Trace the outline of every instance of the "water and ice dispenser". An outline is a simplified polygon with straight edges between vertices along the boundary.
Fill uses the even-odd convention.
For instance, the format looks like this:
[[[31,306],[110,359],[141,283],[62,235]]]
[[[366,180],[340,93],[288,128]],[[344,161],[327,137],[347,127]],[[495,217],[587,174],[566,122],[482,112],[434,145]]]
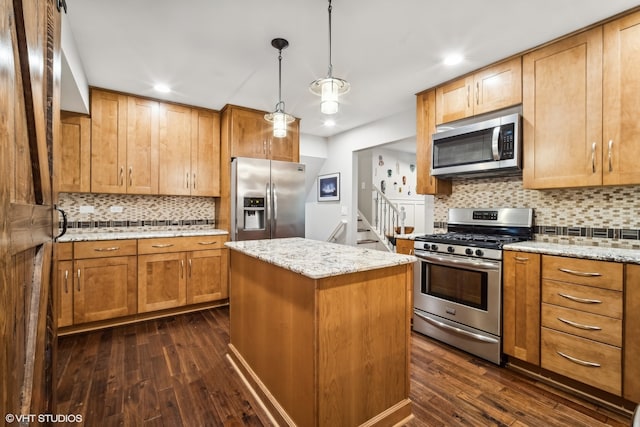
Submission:
[[[265,225],[266,212],[265,207],[265,197],[244,197],[243,210],[243,227],[244,231],[255,230],[265,230]]]

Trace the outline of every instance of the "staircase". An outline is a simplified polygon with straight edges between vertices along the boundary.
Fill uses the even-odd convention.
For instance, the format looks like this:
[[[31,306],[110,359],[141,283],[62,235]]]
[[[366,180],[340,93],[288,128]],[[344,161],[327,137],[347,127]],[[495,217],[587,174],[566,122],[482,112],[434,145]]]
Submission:
[[[358,212],[358,219],[357,238],[356,242],[358,247],[371,249],[385,251],[393,252],[393,247],[385,243],[377,232],[360,212]]]

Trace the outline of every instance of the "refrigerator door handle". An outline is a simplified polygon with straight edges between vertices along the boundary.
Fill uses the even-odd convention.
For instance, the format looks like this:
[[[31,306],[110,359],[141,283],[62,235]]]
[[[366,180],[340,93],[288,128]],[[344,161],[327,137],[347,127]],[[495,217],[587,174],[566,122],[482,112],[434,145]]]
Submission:
[[[271,199],[272,201],[271,194],[271,185],[268,181],[265,185],[266,199],[266,216],[265,220],[269,225],[271,221]]]
[[[272,224],[274,229],[275,229],[278,215],[278,203],[276,187],[275,183],[272,183],[272,189],[273,209],[273,219]]]

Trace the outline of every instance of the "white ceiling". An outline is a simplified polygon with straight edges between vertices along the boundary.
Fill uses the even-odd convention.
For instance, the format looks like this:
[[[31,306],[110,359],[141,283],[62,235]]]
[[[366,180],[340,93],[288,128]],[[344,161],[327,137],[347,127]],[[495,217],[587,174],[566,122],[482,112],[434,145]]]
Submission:
[[[285,37],[291,45],[283,51],[282,96],[287,112],[301,118],[301,132],[319,136],[329,136],[415,107],[415,93],[513,54],[520,52],[638,5],[637,0],[446,0],[333,0],[332,28],[333,38],[333,75],[347,80],[353,85],[336,116],[337,127],[323,127],[324,116],[319,112],[319,98],[308,91],[310,81],[326,76],[328,65],[328,1],[318,0],[110,0],[67,0],[69,21],[89,85],[219,110],[227,103],[272,111],[278,99],[278,74],[277,51],[270,45],[272,38]],[[467,59],[455,67],[445,67],[441,62],[446,53],[462,52]],[[174,90],[163,96],[151,90],[156,82],[168,83]]]

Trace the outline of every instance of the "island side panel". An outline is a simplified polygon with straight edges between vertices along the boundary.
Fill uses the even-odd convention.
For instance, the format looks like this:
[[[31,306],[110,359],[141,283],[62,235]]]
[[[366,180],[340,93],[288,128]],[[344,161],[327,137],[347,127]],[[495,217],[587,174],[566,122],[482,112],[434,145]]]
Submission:
[[[409,399],[409,376],[411,299],[410,294],[413,278],[413,270],[410,264],[318,280],[318,344],[319,426],[359,425],[386,412],[387,418],[381,424],[388,425],[398,422],[411,414],[411,405]]]
[[[316,410],[314,403],[314,312],[315,281],[292,272],[232,250],[230,254],[230,343],[236,350],[282,408],[297,425],[306,426],[314,425]]]

